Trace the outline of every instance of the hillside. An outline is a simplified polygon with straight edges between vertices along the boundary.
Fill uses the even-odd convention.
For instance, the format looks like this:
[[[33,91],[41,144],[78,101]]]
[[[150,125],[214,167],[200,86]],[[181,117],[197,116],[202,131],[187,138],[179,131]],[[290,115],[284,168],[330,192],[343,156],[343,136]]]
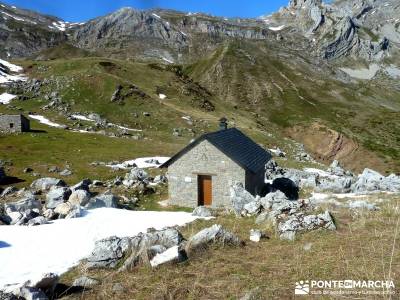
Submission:
[[[139,11],[129,8],[80,24],[70,24],[58,19],[4,6],[3,22],[15,22],[25,31],[28,25],[47,29],[41,40],[47,40],[51,35],[50,42],[35,44],[23,55],[29,59],[21,62],[30,76],[46,82],[38,95],[33,95],[29,101],[17,105],[23,109],[38,109],[48,89],[57,91],[64,105],[65,114],[94,112],[114,122],[144,129],[154,137],[170,140],[169,134],[174,128],[185,127],[186,123],[181,117],[187,115],[204,120],[216,120],[224,114],[237,125],[292,138],[304,144],[315,157],[327,162],[338,158],[348,167],[358,171],[367,165],[387,173],[399,170],[399,148],[398,123],[400,103],[397,75],[398,46],[395,31],[388,35],[389,46],[380,50],[381,55],[374,58],[360,54],[361,50],[349,50],[338,56],[327,58],[321,54],[331,31],[342,30],[339,20],[343,14],[354,15],[360,25],[354,27],[359,45],[372,38],[361,33],[373,25],[381,28],[384,21],[371,11],[389,12],[388,6],[360,3],[349,9],[343,1],[328,5],[320,2],[304,1],[303,5],[294,2],[276,14],[258,19],[224,19],[202,14],[188,14],[167,10]],[[311,11],[311,20],[318,8],[325,21],[314,29],[312,37],[308,29]],[[365,73],[363,65],[371,69],[380,66],[371,79],[359,79],[355,77]],[[111,102],[111,96],[120,84],[125,95],[123,101]],[[19,39],[10,33],[4,46],[12,58],[23,54],[14,54],[8,43]],[[188,135],[195,135],[205,130],[205,126],[199,125]],[[369,30],[382,38],[388,30]],[[45,79],[52,77],[70,83],[65,85]],[[387,22],[394,25],[394,31],[398,30],[395,19],[388,17]],[[322,136],[328,149],[321,149],[318,144]],[[161,128],[169,133],[159,135],[156,128]],[[165,102],[159,98],[159,93],[167,96]],[[142,113],[151,113],[151,118],[143,117]],[[51,117],[56,108],[47,110]],[[370,11],[357,15],[359,9]],[[10,91],[24,94],[23,89]],[[295,24],[299,23],[303,25],[297,29]],[[6,17],[13,12],[14,18]],[[132,114],[140,116],[132,119]],[[389,13],[395,14],[397,8]],[[307,132],[307,137],[300,133]]]

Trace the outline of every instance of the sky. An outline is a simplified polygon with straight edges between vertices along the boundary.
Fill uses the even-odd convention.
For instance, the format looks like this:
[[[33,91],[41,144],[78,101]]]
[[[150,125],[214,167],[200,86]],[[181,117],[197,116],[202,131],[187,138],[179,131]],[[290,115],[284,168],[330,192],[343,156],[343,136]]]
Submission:
[[[127,6],[140,9],[159,8],[164,8],[173,9],[186,12],[202,12],[223,17],[257,17],[277,11],[282,6],[286,6],[289,0],[247,0],[243,1],[235,0],[0,0],[2,2],[22,8],[31,9],[43,13],[56,16],[66,21],[75,22],[80,22],[104,15],[123,7]]]

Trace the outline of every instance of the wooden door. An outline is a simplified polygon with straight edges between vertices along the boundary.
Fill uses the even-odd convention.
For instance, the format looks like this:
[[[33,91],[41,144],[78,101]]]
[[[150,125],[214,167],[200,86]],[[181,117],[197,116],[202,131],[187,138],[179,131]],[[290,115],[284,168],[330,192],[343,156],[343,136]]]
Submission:
[[[208,175],[199,175],[198,178],[198,205],[201,206],[208,206],[212,205],[212,177]]]

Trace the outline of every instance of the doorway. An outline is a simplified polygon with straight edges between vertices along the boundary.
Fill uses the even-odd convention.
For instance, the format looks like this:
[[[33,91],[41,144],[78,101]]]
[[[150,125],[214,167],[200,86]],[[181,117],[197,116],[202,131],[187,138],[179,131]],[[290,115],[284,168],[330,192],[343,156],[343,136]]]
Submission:
[[[201,206],[211,206],[212,204],[212,176],[208,175],[198,175],[198,205]]]

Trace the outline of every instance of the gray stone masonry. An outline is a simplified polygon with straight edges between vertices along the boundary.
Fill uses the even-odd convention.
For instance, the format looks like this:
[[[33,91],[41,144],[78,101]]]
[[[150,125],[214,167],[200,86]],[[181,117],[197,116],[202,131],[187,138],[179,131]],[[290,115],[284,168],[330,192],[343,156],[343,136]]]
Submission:
[[[2,132],[9,133],[26,132],[30,130],[30,121],[22,115],[0,115],[0,131]]]
[[[235,182],[242,182],[244,185],[246,178],[246,171],[222,152],[210,143],[205,140],[185,154],[169,166],[167,175],[169,182],[169,198],[172,205],[187,207],[198,207],[198,175],[212,175],[212,207],[225,207],[230,206],[230,186]]]

